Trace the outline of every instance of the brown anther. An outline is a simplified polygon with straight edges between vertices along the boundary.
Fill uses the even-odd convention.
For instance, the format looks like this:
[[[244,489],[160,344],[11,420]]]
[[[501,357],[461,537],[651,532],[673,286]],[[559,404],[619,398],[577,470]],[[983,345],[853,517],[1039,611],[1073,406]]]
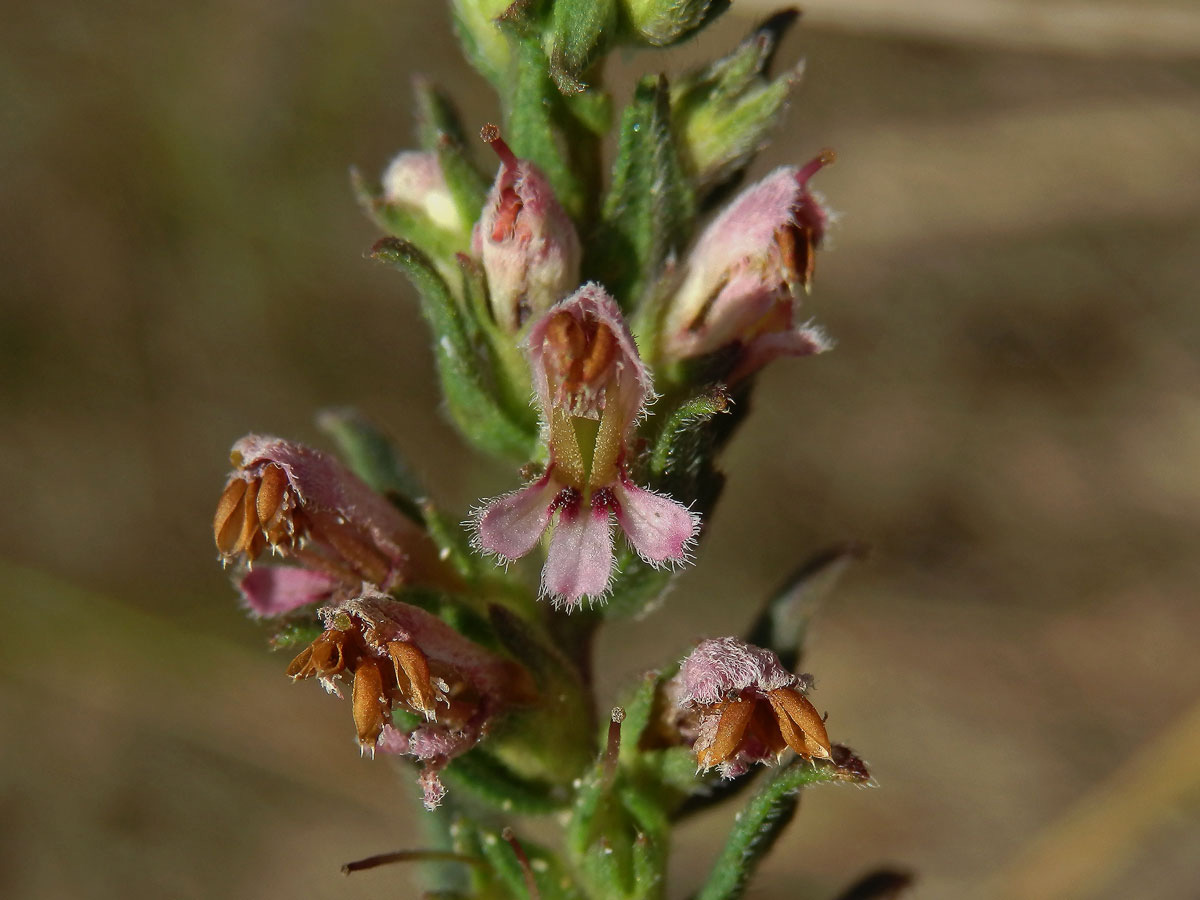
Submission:
[[[755,706],[753,700],[735,700],[719,703],[717,709],[718,723],[712,743],[698,752],[698,763],[706,769],[725,761],[733,755],[745,732]]]
[[[831,747],[823,720],[813,705],[799,692],[792,688],[781,688],[769,692],[767,696],[775,715],[781,733],[790,748],[804,758],[830,758]]]
[[[316,670],[316,674],[322,677],[332,677],[344,670],[346,666],[346,647],[347,637],[346,633],[331,628],[318,637],[312,644],[311,663]]]
[[[394,641],[387,644],[394,667],[398,686],[407,703],[430,719],[436,718],[436,692],[431,680],[428,658],[416,645],[405,641]]]
[[[284,501],[287,484],[287,474],[279,465],[268,465],[264,471],[261,478],[256,503],[256,510],[260,524],[265,528],[272,523],[276,516],[280,511]]]
[[[602,323],[598,323],[594,334],[588,344],[586,352],[582,359],[580,374],[581,380],[585,383],[592,383],[598,380],[606,371],[616,355],[616,339],[611,329]]]
[[[316,674],[316,669],[312,662],[313,646],[309,645],[304,648],[290,663],[287,668],[285,674],[294,680],[304,680]]]
[[[364,657],[355,669],[352,693],[352,709],[359,742],[364,748],[374,747],[381,733],[390,710],[384,694],[383,674],[379,662],[371,657]]]
[[[242,478],[234,478],[226,487],[219,499],[213,522],[214,539],[221,554],[228,556],[235,552],[242,530],[244,515],[244,500],[247,484]]]
[[[547,324],[545,338],[547,357],[551,367],[556,374],[565,381],[574,381],[577,367],[587,348],[587,337],[579,322],[570,313],[560,312],[553,316]]]
[[[245,494],[240,509],[242,513],[242,528],[234,552],[244,552],[252,562],[255,557],[253,552],[254,546],[254,538],[261,532],[256,511],[256,506],[258,487],[258,481],[249,481],[247,485]]]

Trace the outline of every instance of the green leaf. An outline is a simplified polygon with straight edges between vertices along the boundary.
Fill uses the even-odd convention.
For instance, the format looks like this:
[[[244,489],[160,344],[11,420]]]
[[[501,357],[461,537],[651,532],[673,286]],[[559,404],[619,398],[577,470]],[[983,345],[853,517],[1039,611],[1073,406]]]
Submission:
[[[615,33],[618,19],[618,5],[616,0],[554,0],[550,39],[550,72],[559,90],[564,94],[582,93],[588,86],[581,80],[603,51],[607,39]]]
[[[696,491],[694,486],[710,463],[712,439],[706,433],[706,426],[718,415],[729,412],[733,400],[724,385],[717,384],[680,403],[665,420],[652,451],[649,465],[652,482],[668,490],[685,486],[689,488],[683,495],[694,498]]]
[[[769,648],[776,652],[785,668],[795,670],[801,662],[805,638],[814,616],[851,563],[864,558],[867,552],[866,545],[851,542],[832,546],[811,557],[798,567],[772,595],[751,628],[747,637],[750,643]]]
[[[523,900],[530,897],[525,874],[513,847],[504,838],[501,833],[488,829],[480,829],[480,851],[507,892],[506,897]],[[556,855],[546,848],[522,838],[520,844],[529,861],[541,900],[580,900],[581,896]]]
[[[518,775],[482,748],[477,748],[453,761],[442,773],[442,778],[452,790],[462,788],[480,800],[502,811],[530,815],[549,814],[565,807],[569,799],[565,789]]]
[[[423,515],[417,501],[426,493],[416,477],[401,458],[392,441],[373,423],[357,410],[350,407],[341,407],[318,412],[317,426],[334,441],[341,457],[348,467],[370,487],[387,497],[410,518],[419,523],[423,522]]]
[[[798,803],[798,793],[804,786],[825,782],[867,783],[868,777],[860,761],[851,755],[841,766],[833,763],[813,763],[797,758],[771,776],[738,815],[724,847],[696,900],[735,900],[742,895],[754,871],[794,816]]]
[[[320,623],[307,619],[300,621],[289,622],[282,624],[270,639],[269,643],[272,650],[282,650],[310,644],[323,632],[324,628]]]
[[[417,104],[418,127],[421,144],[426,150],[437,154],[442,172],[463,222],[473,223],[479,219],[489,186],[489,180],[476,166],[471,158],[466,137],[457,110],[448,95],[423,77],[413,81]]]
[[[536,34],[517,36],[514,40],[516,60],[504,106],[505,137],[516,156],[533,161],[546,175],[553,187],[557,198],[569,215],[578,220],[585,206],[585,191],[566,154],[561,130],[568,113],[558,90],[550,76],[548,62]]]
[[[695,195],[680,159],[670,121],[669,88],[665,76],[642,78],[632,101],[623,114],[617,156],[613,169],[612,186],[604,201],[601,221],[595,240],[597,252],[587,260],[589,277],[602,282],[629,312],[642,302],[644,292],[654,281],[668,255],[682,250],[693,228],[696,211]]]
[[[425,255],[412,244],[389,238],[378,242],[372,250],[372,257],[405,271],[420,296],[422,313],[434,335],[434,353],[443,391],[451,418],[465,437],[478,448],[489,453],[523,461],[530,459],[537,432],[507,415],[498,402],[491,384],[490,362],[479,347],[472,345],[468,338],[463,313],[441,277]]]
[[[629,0],[626,4],[626,16],[629,24],[628,35],[635,42],[661,47],[673,45],[689,38],[708,25],[729,8],[731,0]]]

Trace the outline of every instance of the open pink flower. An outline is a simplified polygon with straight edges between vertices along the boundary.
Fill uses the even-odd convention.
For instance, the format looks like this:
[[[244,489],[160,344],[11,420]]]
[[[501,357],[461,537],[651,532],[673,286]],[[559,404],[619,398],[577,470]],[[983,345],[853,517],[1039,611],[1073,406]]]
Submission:
[[[635,485],[627,471],[629,443],[636,423],[653,394],[650,377],[613,299],[598,285],[591,282],[550,310],[532,326],[527,341],[527,351],[549,450],[549,460],[543,475],[516,492],[496,498],[475,512],[475,545],[507,561],[524,556],[537,545],[546,529],[554,528],[541,580],[542,593],[569,609],[602,596],[608,588],[614,563],[612,524],[613,517],[638,555],[654,566],[685,562],[699,526],[699,517],[675,500]]]
[[[831,344],[819,329],[798,323],[799,296],[811,284],[816,252],[828,226],[829,212],[808,188],[808,180],[833,158],[826,152],[802,168],[781,167],[740,194],[705,230],[687,259],[683,279],[669,307],[664,324],[663,353],[671,361],[709,354],[732,346],[740,347],[728,379],[733,382],[754,372],[771,359],[781,355],[807,355],[827,350]]]
[[[472,236],[472,250],[481,261],[487,277],[491,309],[498,324],[508,332],[516,332],[529,320],[541,314],[578,284],[581,250],[575,227],[559,203],[546,177],[532,162],[517,159],[494,127],[490,125],[483,134],[500,158],[501,167]]]

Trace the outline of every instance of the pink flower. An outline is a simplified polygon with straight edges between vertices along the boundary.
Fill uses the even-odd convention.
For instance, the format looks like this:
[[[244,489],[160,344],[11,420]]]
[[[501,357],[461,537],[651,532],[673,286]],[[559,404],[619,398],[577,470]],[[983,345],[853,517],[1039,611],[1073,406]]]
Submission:
[[[664,323],[663,354],[670,362],[705,355],[727,348],[738,347],[728,380],[735,381],[752,373],[779,355],[807,355],[827,350],[831,344],[819,329],[798,323],[799,296],[811,283],[816,251],[828,227],[829,213],[817,197],[808,190],[808,180],[834,157],[826,152],[801,169],[783,166],[740,194],[722,214],[708,226],[689,255],[682,281],[670,304]]]
[[[716,765],[725,777],[735,777],[747,771],[754,763],[772,763],[789,747],[804,758],[830,758],[831,747],[822,717],[804,695],[811,686],[810,676],[794,674],[785,669],[774,652],[747,643],[735,637],[704,640],[683,662],[671,688],[681,710],[698,717],[694,724],[680,723],[680,728],[689,732],[699,765],[705,770]]]
[[[354,589],[364,582],[388,589],[413,582],[447,586],[454,578],[437,557],[436,549],[424,531],[337,461],[313,448],[272,437],[249,435],[236,442],[230,453],[235,469],[229,477],[214,517],[214,538],[223,562],[242,559],[251,570],[239,584],[250,610],[260,616],[281,615],[306,604],[327,601],[341,589]],[[273,567],[254,572],[252,563],[269,547],[276,554],[301,564],[301,570]]]
[[[523,557],[537,545],[545,531],[554,528],[541,578],[541,593],[570,609],[601,597],[608,588],[614,563],[612,523],[613,517],[636,552],[653,566],[685,562],[699,527],[699,517],[672,499],[637,486],[628,475],[629,445],[636,423],[653,395],[649,372],[640,359],[632,337],[613,299],[597,284],[588,284],[547,312],[530,330],[526,345],[550,456],[544,475],[517,491],[492,500],[474,513],[475,545],[505,561]]]
[[[494,127],[490,125],[483,133],[501,160],[500,169],[472,238],[472,251],[481,261],[487,277],[491,309],[498,324],[508,332],[517,332],[529,319],[540,315],[578,284],[581,250],[574,225],[557,200],[547,179],[533,163],[517,159]]]

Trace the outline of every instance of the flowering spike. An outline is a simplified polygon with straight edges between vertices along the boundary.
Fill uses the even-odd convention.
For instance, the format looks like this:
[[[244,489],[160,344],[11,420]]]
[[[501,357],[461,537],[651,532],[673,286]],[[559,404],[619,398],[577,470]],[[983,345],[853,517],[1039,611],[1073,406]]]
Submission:
[[[489,501],[475,512],[473,523],[475,546],[506,561],[532,551],[543,531],[554,528],[541,581],[542,593],[570,609],[603,596],[610,583],[614,561],[611,524],[614,517],[635,550],[650,563],[658,565],[686,562],[699,527],[699,517],[672,499],[637,486],[627,472],[634,426],[653,397],[652,380],[613,298],[593,282],[552,308],[530,328],[526,346],[550,458],[543,475],[520,490]]]

